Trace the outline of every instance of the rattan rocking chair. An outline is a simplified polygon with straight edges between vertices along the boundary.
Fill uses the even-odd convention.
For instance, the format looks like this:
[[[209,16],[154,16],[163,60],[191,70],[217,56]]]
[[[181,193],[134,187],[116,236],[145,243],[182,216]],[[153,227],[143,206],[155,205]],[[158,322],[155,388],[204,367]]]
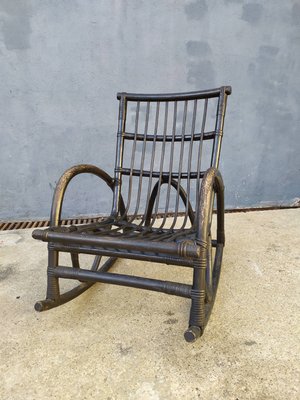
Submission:
[[[231,87],[227,86],[211,90],[171,94],[142,94],[118,93],[119,107],[119,117],[114,178],[95,166],[82,164],[68,169],[59,180],[54,193],[49,229],[35,229],[32,235],[36,239],[48,242],[48,282],[46,299],[35,304],[36,311],[47,310],[65,303],[81,294],[96,282],[109,283],[156,291],[191,299],[189,325],[184,335],[187,341],[192,342],[202,335],[213,306],[219,279],[224,243],[224,188],[222,178],[218,168],[223,132],[227,95],[231,94]],[[111,213],[94,224],[61,226],[61,214],[64,195],[69,182],[77,175],[84,173],[94,174],[106,182],[113,192]],[[118,257],[188,267],[193,269],[193,279],[190,285],[181,283],[108,272]],[[66,293],[60,294],[59,281],[62,277],[82,282]],[[80,253],[96,255],[90,269],[81,268],[79,258]],[[59,265],[59,252],[70,252],[72,267]],[[212,218],[216,199],[216,228],[212,229]],[[101,262],[102,256],[109,258]]]

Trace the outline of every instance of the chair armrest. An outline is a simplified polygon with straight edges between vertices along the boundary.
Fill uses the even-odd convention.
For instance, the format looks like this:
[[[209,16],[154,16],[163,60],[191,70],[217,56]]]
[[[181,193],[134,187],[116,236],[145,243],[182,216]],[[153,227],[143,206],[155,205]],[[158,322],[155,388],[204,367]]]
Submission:
[[[209,233],[214,196],[216,193],[217,199],[217,243],[225,245],[224,220],[224,186],[222,177],[220,171],[212,166],[206,171],[202,180],[199,197],[199,205],[196,211],[197,231],[197,240],[205,246],[207,242]]]
[[[97,176],[106,182],[106,183],[113,191],[114,185],[114,179],[104,171],[97,167],[92,165],[86,164],[81,164],[72,167],[65,171],[59,180],[56,186],[53,197],[50,219],[50,227],[59,225],[61,218],[61,213],[64,196],[68,185],[73,178],[77,175],[85,173],[89,173]]]

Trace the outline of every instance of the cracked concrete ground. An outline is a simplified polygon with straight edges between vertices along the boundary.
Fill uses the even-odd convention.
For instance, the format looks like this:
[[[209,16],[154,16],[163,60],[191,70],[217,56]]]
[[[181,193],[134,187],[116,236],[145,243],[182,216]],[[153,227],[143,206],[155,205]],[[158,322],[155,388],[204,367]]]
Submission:
[[[94,286],[78,298],[58,308],[42,313],[34,312],[34,302],[44,298],[46,281],[46,244],[31,239],[31,230],[0,232],[0,377],[0,399],[139,399],[143,400],[152,399],[240,399],[299,399],[299,319],[300,209],[226,214],[226,245],[224,253],[223,268],[217,298],[212,315],[203,337],[193,344],[186,343],[182,337],[188,323],[189,301],[182,298],[129,288],[100,284]],[[113,270],[159,277],[163,279],[189,281],[191,270],[176,267],[120,260]]]

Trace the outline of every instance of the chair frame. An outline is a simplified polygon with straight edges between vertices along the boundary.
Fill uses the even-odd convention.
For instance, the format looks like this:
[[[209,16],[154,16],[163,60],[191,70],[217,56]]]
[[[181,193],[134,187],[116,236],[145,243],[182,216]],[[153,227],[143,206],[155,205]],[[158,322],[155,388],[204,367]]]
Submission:
[[[231,94],[231,86],[225,86],[210,90],[184,93],[166,94],[144,94],[118,93],[119,107],[119,117],[117,137],[115,171],[114,178],[96,166],[85,164],[77,165],[67,170],[61,177],[54,192],[50,220],[50,228],[44,230],[38,229],[33,231],[32,238],[48,242],[48,261],[47,274],[48,278],[46,299],[35,304],[36,311],[44,311],[63,304],[77,297],[97,282],[107,283],[161,292],[191,299],[191,305],[188,329],[184,335],[186,341],[192,342],[202,335],[212,310],[218,285],[225,241],[224,224],[224,186],[221,174],[218,169],[226,108],[227,96]],[[126,117],[128,101],[146,103],[149,117],[149,103],[185,102],[203,100],[206,105],[210,98],[218,98],[215,131],[206,133],[203,127],[199,137],[193,132],[192,136],[181,135],[170,138],[166,135],[139,135],[137,131],[133,134],[126,132]],[[213,139],[213,147],[210,168],[203,172],[199,169],[194,173],[189,169],[186,174],[180,170],[177,174],[172,172],[166,173],[160,168],[159,174],[153,170],[153,162],[150,171],[145,171],[142,164],[140,171],[134,170],[132,162],[130,170],[123,167],[123,149],[125,139],[131,140],[152,141],[173,142]],[[83,227],[69,226],[61,226],[61,214],[66,189],[73,178],[80,174],[93,174],[106,183],[113,191],[112,211],[105,221],[110,226],[103,235],[95,234],[98,223]],[[154,210],[161,186],[165,184],[170,189],[172,186],[177,193],[177,203],[181,200],[186,208],[185,218],[191,221],[193,236],[191,241],[188,236],[179,241],[145,240],[151,229],[151,221],[157,217],[157,210]],[[189,267],[193,269],[192,285],[109,272],[118,258],[127,258]],[[121,193],[123,175],[132,176],[158,178],[157,183],[148,192],[145,211],[140,225],[135,225],[134,232],[140,229],[141,235],[129,231],[135,217],[130,217]],[[196,179],[198,191],[196,209],[193,209],[189,201],[189,195],[181,186],[180,179]],[[60,294],[59,279],[68,279],[77,280],[82,283],[65,293]],[[93,254],[95,258],[90,270],[80,268],[79,255],[81,254]],[[217,201],[217,227],[216,241],[211,236],[211,224],[215,197]],[[66,252],[71,254],[72,268],[59,265],[59,252]],[[113,234],[113,220],[125,224],[119,235]],[[110,257],[100,266],[102,256]],[[175,233],[175,228],[170,230],[169,236]],[[184,235],[184,228],[176,234]],[[169,234],[162,230],[161,234],[165,237]],[[212,260],[212,248],[216,250]]]

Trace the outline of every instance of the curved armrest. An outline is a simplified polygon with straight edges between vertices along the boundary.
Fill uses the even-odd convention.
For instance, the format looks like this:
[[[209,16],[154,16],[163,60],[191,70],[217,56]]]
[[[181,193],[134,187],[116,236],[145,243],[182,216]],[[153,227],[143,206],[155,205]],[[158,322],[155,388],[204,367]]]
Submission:
[[[197,239],[205,245],[207,243],[209,231],[211,214],[213,205],[214,194],[217,194],[217,243],[225,245],[224,220],[224,186],[221,174],[216,168],[212,167],[205,172],[201,185],[199,206],[197,212]]]
[[[77,175],[85,173],[89,173],[97,176],[106,182],[106,183],[113,191],[114,185],[114,179],[104,171],[97,167],[92,165],[86,164],[81,164],[72,167],[65,171],[59,180],[57,184],[54,192],[51,211],[50,222],[51,227],[59,225],[60,220],[61,216],[62,205],[66,189],[71,180]],[[121,202],[121,208],[125,207],[124,206],[122,200]]]

